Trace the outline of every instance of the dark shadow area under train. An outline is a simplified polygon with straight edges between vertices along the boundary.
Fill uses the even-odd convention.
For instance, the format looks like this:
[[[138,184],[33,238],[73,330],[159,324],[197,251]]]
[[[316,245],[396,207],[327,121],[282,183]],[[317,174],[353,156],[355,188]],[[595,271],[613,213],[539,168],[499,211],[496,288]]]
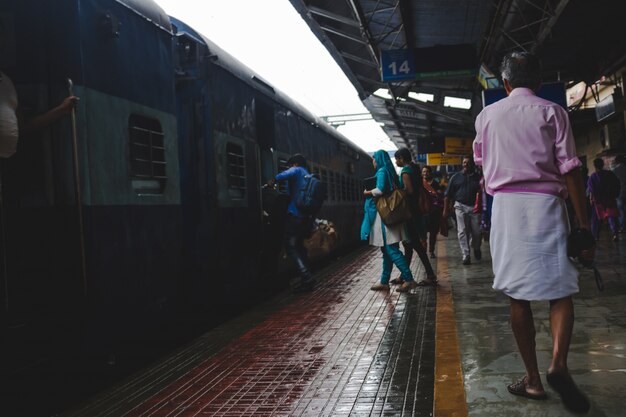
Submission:
[[[116,317],[99,317],[88,314],[89,308],[84,306],[85,315],[82,322],[77,322],[75,315],[52,315],[44,322],[29,323],[28,317],[15,318],[10,323],[3,323],[2,359],[0,363],[0,415],[15,417],[46,417],[58,415],[114,385],[184,345],[205,332],[257,305],[280,292],[288,289],[292,272],[267,281],[273,283],[248,294],[224,294],[222,303],[207,311],[188,311],[180,313],[157,328],[145,329],[149,321],[138,318],[130,322],[121,310]],[[118,340],[112,340],[101,334],[103,322],[111,323],[116,329],[109,329],[110,334],[117,334]],[[314,271],[326,266],[338,257],[349,251],[345,250],[332,258],[312,265]],[[97,333],[91,331],[90,326],[99,329]]]

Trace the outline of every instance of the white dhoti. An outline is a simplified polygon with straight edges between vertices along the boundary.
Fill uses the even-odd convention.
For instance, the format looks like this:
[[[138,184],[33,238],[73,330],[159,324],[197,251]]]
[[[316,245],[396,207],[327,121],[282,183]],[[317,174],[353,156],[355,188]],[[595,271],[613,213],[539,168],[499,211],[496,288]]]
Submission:
[[[567,239],[570,231],[565,203],[562,198],[544,194],[532,193],[501,193],[494,195],[490,243],[493,265],[494,279],[493,288],[502,291],[512,298],[522,300],[550,300],[562,298],[578,292],[578,270],[567,255]]]

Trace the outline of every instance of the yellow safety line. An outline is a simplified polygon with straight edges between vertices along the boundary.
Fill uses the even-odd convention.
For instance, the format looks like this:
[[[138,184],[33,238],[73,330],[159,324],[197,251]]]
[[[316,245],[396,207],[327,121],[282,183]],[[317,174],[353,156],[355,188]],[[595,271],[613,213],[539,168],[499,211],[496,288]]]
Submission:
[[[444,242],[440,240],[438,245],[437,272],[439,283],[437,290],[436,325],[435,344],[435,371],[433,417],[468,417],[468,412],[465,393],[456,325],[451,285],[449,278],[448,265]]]

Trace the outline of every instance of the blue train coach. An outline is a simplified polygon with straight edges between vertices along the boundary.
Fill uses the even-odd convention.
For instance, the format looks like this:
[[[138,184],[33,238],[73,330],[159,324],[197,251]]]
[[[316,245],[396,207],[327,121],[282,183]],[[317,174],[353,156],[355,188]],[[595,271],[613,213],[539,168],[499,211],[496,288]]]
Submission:
[[[328,183],[329,197],[319,216],[334,221],[340,238],[337,250],[345,250],[356,244],[362,211],[362,178],[372,175],[371,157],[190,27],[166,15],[152,0],[4,0],[0,5],[0,67],[15,83],[23,113],[36,115],[59,103],[70,91],[81,98],[75,114],[30,137],[21,137],[16,154],[2,162],[2,265],[0,281],[2,315],[9,354],[3,367],[10,373],[39,360],[58,345],[79,354],[121,354],[131,346],[164,339],[183,329],[205,328],[227,318],[258,298],[284,288],[290,266],[280,249],[280,221],[268,215],[280,199],[263,192],[262,185],[284,168],[290,154],[298,152],[308,156],[310,167]]]

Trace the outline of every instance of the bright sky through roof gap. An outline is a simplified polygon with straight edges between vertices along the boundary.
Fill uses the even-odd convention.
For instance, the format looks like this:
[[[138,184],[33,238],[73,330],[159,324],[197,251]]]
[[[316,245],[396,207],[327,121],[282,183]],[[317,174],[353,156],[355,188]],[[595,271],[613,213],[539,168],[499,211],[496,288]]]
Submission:
[[[389,92],[389,90],[384,88],[380,88],[374,92],[373,95],[374,95],[381,98],[387,99],[391,99],[393,98]]]
[[[450,107],[462,109],[470,109],[471,107],[471,100],[467,99],[448,96],[447,95],[444,99],[444,107]]]
[[[434,100],[434,95],[430,94],[421,93],[409,92],[408,95],[409,97],[419,101],[426,102],[433,102]]]
[[[359,98],[355,89],[325,48],[315,36],[288,0],[240,0],[218,1],[178,0],[154,0],[168,14],[184,22],[214,42],[247,66],[274,87],[301,104],[318,117],[362,113],[368,112]],[[380,149],[392,150],[397,148],[374,120],[369,121],[348,122],[337,130],[368,152]]]

